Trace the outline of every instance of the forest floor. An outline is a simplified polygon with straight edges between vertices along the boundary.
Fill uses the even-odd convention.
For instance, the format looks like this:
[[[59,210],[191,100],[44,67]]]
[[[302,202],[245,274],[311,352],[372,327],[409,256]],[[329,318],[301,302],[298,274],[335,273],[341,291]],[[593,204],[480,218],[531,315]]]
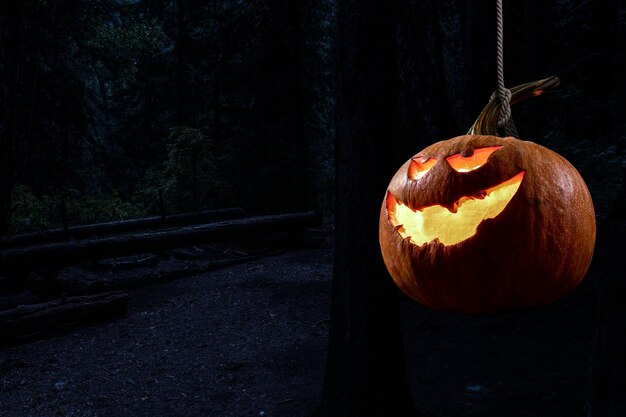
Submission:
[[[0,417],[53,416],[135,416],[240,417],[248,416],[305,417],[311,413],[320,397],[324,372],[331,296],[332,248],[327,246],[286,251],[206,273],[132,290],[128,314],[119,320],[68,331],[37,340],[0,348]],[[469,317],[433,312],[403,298],[402,315],[409,378],[417,408],[428,417],[582,417],[591,355],[595,309],[594,286],[590,279],[565,300],[524,313],[489,317]]]

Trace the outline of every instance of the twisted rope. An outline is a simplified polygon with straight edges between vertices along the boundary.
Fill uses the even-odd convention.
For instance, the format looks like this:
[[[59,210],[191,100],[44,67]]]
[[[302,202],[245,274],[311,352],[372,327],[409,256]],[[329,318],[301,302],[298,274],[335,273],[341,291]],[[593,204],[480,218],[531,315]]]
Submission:
[[[492,95],[490,99],[498,98],[501,104],[501,108],[498,121],[498,127],[504,128],[506,136],[511,136],[519,138],[515,124],[512,117],[510,104],[511,96],[511,91],[504,86],[504,55],[503,0],[496,0],[497,22],[497,78],[498,88]]]

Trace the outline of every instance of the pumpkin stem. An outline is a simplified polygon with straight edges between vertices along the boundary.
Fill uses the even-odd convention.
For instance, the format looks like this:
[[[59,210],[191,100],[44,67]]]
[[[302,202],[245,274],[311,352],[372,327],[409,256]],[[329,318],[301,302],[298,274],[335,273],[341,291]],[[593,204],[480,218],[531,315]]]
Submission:
[[[501,109],[501,104],[499,96],[495,95],[485,107],[476,120],[468,132],[467,135],[486,135],[499,136],[497,128],[497,124]],[[510,106],[528,98],[537,96],[543,94],[546,90],[556,87],[561,83],[557,76],[553,76],[540,80],[527,83],[511,88],[511,95]]]

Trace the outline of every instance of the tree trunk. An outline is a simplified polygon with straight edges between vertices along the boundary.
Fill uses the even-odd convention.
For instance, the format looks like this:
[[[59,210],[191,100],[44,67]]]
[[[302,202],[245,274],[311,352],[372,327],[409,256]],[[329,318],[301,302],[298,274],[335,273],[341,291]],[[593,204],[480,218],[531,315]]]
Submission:
[[[11,206],[11,196],[14,178],[14,154],[17,104],[18,98],[17,92],[20,81],[20,69],[21,45],[20,41],[21,19],[20,6],[19,2],[12,7],[6,6],[7,10],[2,21],[3,30],[4,56],[9,59],[3,64],[0,94],[2,101],[0,108],[1,113],[0,126],[0,235],[8,233],[9,217]]]
[[[188,122],[187,107],[186,102],[187,98],[186,94],[185,63],[187,43],[187,36],[186,32],[187,28],[186,21],[186,15],[185,0],[177,0],[177,10],[177,41],[176,45],[177,67],[177,122],[179,126],[185,126]]]
[[[626,303],[626,281],[624,273],[626,269],[626,245],[623,238],[626,233],[626,167],[622,165],[621,194],[616,198],[616,203],[604,225],[600,225],[594,267],[602,273],[598,301],[597,326],[595,335],[590,388],[587,400],[587,417],[626,417]],[[597,62],[599,58],[609,63],[605,66],[596,65],[599,73],[593,81],[598,82],[602,101],[602,112],[609,120],[610,136],[623,139],[626,126],[621,109],[623,100],[626,95],[626,80],[624,76],[624,65],[626,61],[626,22],[623,18],[626,14],[626,6],[622,1],[597,1],[600,12],[596,24],[602,25],[606,36],[601,39],[605,49],[593,49],[600,57],[594,56],[593,61]],[[626,145],[623,140],[618,147],[618,154],[622,161],[626,161]],[[617,182],[614,176],[610,183],[615,188]]]
[[[197,152],[194,150],[192,150],[191,160],[191,186],[192,202],[191,207],[192,205],[192,211],[195,212],[198,210],[198,163]]]
[[[293,65],[291,77],[291,90],[294,120],[293,119],[294,127],[293,132],[295,144],[295,154],[299,156],[300,163],[303,167],[298,170],[300,184],[302,185],[302,207],[316,207],[315,197],[311,177],[311,167],[313,163],[310,150],[311,142],[305,126],[305,92],[306,78],[304,75],[304,43],[302,22],[303,18],[303,11],[299,0],[289,0],[289,18],[292,29],[292,37],[291,41],[292,53],[292,61]]]
[[[263,11],[264,29],[261,41],[261,48],[259,66],[256,72],[258,93],[256,105],[259,110],[258,115],[260,124],[257,143],[247,144],[241,163],[247,166],[255,166],[267,163],[271,166],[270,170],[260,170],[254,182],[248,181],[244,186],[248,187],[248,196],[260,203],[270,203],[275,207],[279,204],[288,210],[303,210],[311,207],[311,185],[307,174],[311,164],[308,158],[307,141],[304,126],[304,108],[302,58],[303,45],[301,21],[302,3],[298,0],[269,0]],[[269,156],[267,149],[280,149],[280,158],[262,161]],[[275,177],[277,172],[291,172],[282,178],[278,188]],[[263,189],[263,196],[256,197],[259,189]],[[269,151],[277,155],[276,151]]]
[[[222,141],[222,113],[221,94],[222,71],[224,63],[223,48],[224,45],[222,31],[223,30],[220,24],[221,18],[220,8],[217,0],[213,0],[213,15],[215,28],[214,29],[213,44],[215,59],[213,74],[213,95],[212,99],[213,115],[213,138],[216,144],[220,145]]]
[[[339,95],[337,109],[337,155],[336,246],[328,359],[322,400],[317,413],[322,417],[395,417],[416,415],[407,383],[399,317],[399,293],[385,269],[378,242],[378,214],[388,181],[400,164],[394,146],[400,136],[397,108],[399,84],[396,62],[395,25],[397,2],[344,0],[339,3]]]
[[[222,63],[218,62],[214,71],[213,80],[213,112],[214,116],[213,127],[213,134],[215,143],[221,144],[222,140],[222,124],[221,120],[222,116],[221,101],[221,89],[220,84],[221,80],[220,76],[221,72],[221,64]]]
[[[621,417],[626,415],[626,357],[626,307],[624,303],[624,297],[626,293],[626,281],[623,274],[626,269],[625,247],[623,243],[623,237],[626,232],[626,218],[612,223],[608,241],[609,249],[604,255],[607,259],[599,259],[604,265],[603,281],[599,299],[598,322],[594,350],[591,381],[591,389],[587,403],[587,417]]]

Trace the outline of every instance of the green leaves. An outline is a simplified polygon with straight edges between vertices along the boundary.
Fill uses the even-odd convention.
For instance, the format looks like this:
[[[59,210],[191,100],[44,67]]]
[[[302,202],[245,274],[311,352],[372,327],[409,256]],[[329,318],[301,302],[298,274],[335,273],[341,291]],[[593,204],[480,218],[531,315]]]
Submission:
[[[65,206],[69,225],[87,224],[108,221],[115,221],[141,217],[148,215],[144,205],[137,202],[125,201],[118,192],[114,191],[108,194],[85,195],[74,189],[67,189],[59,193],[44,194],[40,197],[36,196],[32,189],[26,185],[18,185],[13,188],[12,195],[12,204],[9,219],[9,232],[14,234],[62,226],[62,207]]]
[[[167,201],[175,208],[181,210],[194,210],[211,205],[209,197],[211,190],[215,188],[216,182],[216,157],[213,144],[200,130],[188,127],[176,127],[171,130],[167,147],[168,157],[164,164],[164,187]]]

